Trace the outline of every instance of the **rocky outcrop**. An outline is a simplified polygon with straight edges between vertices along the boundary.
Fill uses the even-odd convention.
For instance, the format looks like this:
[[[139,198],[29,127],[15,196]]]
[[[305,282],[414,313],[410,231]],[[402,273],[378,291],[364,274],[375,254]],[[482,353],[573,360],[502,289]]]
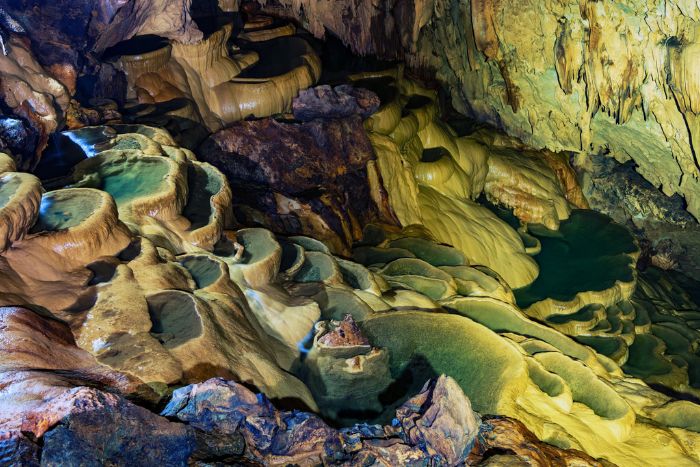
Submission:
[[[306,122],[319,118],[331,119],[346,118],[358,114],[363,120],[377,111],[380,105],[379,97],[371,91],[346,85],[342,85],[332,88],[326,84],[301,91],[293,101],[292,110],[295,119]]]
[[[125,394],[136,394],[147,397],[154,396],[138,379],[113,371],[97,362],[89,353],[77,347],[69,327],[53,317],[23,308],[5,307],[0,309],[0,323],[2,328],[0,378],[1,383],[0,398],[0,432],[23,432],[38,437],[42,435],[69,412],[74,399],[76,386],[95,386]]]
[[[485,417],[480,427],[477,443],[469,458],[470,464],[478,459],[479,465],[497,466],[502,465],[508,466],[531,465],[549,465],[555,458],[558,465],[575,467],[580,465],[603,466],[604,464],[579,451],[571,449],[567,450],[561,450],[541,442],[518,421],[504,417]],[[495,450],[515,453],[510,460],[498,459],[502,455],[497,455],[483,459],[483,455]]]
[[[165,1],[120,0],[117,8],[112,7],[112,11],[116,11],[109,23],[99,34],[93,47],[96,51],[100,52],[120,42],[131,38],[137,35],[146,35],[151,34],[165,37],[185,43],[191,43],[199,41],[203,38],[203,34],[197,27],[190,15],[191,0]]]
[[[183,421],[193,428],[216,435],[221,439],[242,435],[246,445],[245,457],[269,465],[275,465],[337,462],[346,465],[355,465],[373,456],[378,465],[402,465],[428,458],[445,465],[458,465],[465,461],[474,444],[480,423],[479,417],[471,410],[469,402],[452,379],[443,376],[426,384],[421,393],[408,401],[396,411],[396,418],[391,426],[369,425],[358,425],[340,430],[329,427],[319,418],[307,413],[279,411],[263,396],[258,396],[239,385],[221,380],[213,380],[183,388],[175,392],[163,415]]]
[[[8,145],[19,150],[16,159],[20,170],[29,170],[34,168],[47,144],[49,135],[63,126],[64,112],[68,109],[70,98],[68,90],[58,81],[49,75],[36,60],[30,49],[28,40],[14,33],[4,45],[5,49],[0,56],[0,99],[11,111],[15,115],[27,122],[38,137],[34,147],[19,147],[17,140],[28,139],[17,134],[13,134]],[[21,130],[17,128],[17,132],[26,131],[26,127]]]
[[[233,187],[239,220],[243,222],[259,222],[257,217],[262,216],[273,230],[281,233],[311,235],[328,243],[337,252],[348,251],[349,246],[361,237],[362,228],[367,222],[377,221],[392,222],[383,194],[372,191],[369,178],[378,176],[372,169],[375,157],[359,117],[355,115],[342,119],[317,119],[302,123],[279,121],[272,119],[238,122],[214,134],[198,149],[201,159],[219,168],[227,177]]]
[[[88,387],[77,387],[43,406],[47,422],[42,432],[31,438],[19,431],[0,431],[0,460],[9,465],[39,465],[39,459],[46,465],[125,464],[136,460],[145,465],[163,464],[183,467],[193,462],[262,463],[266,465],[311,464],[326,462],[342,465],[357,465],[371,459],[377,465],[404,465],[429,461],[452,466],[476,463],[492,450],[508,449],[520,462],[535,459],[543,464],[554,460],[575,461],[577,466],[599,466],[597,462],[581,453],[547,446],[540,442],[519,423],[504,417],[489,419],[483,424],[453,379],[443,376],[427,383],[421,392],[398,409],[392,426],[357,425],[339,430],[329,426],[314,414],[278,410],[263,394],[256,394],[239,384],[221,379],[213,379],[177,390],[160,416],[117,395]]]

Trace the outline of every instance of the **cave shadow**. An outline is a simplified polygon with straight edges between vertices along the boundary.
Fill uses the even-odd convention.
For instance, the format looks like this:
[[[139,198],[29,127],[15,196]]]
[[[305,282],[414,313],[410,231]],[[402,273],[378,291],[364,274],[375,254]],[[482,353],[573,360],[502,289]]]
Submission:
[[[425,356],[421,354],[415,354],[403,367],[396,376],[392,373],[394,380],[387,388],[378,395],[378,399],[382,406],[382,412],[357,410],[350,407],[343,407],[339,409],[337,419],[329,421],[332,426],[343,427],[351,426],[357,423],[363,423],[389,425],[395,417],[395,412],[398,407],[419,393],[425,384],[430,380],[439,377],[439,374]]]

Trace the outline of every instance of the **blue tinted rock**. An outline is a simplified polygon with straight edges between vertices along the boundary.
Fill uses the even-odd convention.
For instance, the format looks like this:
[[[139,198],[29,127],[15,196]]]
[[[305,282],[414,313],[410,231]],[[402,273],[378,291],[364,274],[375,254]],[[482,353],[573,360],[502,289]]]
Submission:
[[[39,466],[39,446],[30,440],[20,432],[16,431],[12,432],[0,432],[0,465],[13,467],[15,466],[30,467]]]
[[[182,424],[174,423],[120,397],[89,388],[76,388],[73,395],[72,406],[68,415],[54,428],[44,435],[44,446],[41,465],[52,466],[149,465],[185,466],[195,448],[195,437],[192,429]]]

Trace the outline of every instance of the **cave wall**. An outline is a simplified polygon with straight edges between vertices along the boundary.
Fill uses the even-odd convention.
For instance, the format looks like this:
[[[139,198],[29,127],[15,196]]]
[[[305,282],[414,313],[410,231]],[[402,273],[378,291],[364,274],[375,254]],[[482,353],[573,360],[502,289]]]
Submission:
[[[316,2],[311,0],[259,0],[264,8],[294,17],[319,37],[328,31],[339,37],[357,53],[403,59],[414,69],[433,74],[450,90],[455,109],[493,124],[533,147],[589,153],[608,153],[622,163],[633,159],[640,174],[669,196],[677,192],[685,198],[689,212],[700,218],[700,166],[697,152],[700,148],[700,77],[695,64],[700,56],[700,6],[692,0],[573,1],[503,0],[413,0]]]

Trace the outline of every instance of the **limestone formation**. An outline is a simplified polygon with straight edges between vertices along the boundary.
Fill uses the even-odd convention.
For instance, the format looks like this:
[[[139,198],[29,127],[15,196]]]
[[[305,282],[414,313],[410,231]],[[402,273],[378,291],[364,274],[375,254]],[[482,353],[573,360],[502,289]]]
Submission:
[[[695,66],[698,56],[698,8],[678,0],[663,5],[588,1],[551,3],[435,0],[378,2],[128,0],[34,3],[9,0],[0,9],[0,329],[0,464],[17,465],[457,465],[683,466],[700,464],[700,298],[696,267],[698,102]]]
[[[694,460],[695,424],[682,404],[664,396],[622,371],[685,393],[695,393],[694,362],[689,328],[675,317],[675,327],[660,321],[646,304],[625,305],[628,295],[607,301],[605,314],[586,284],[576,303],[586,309],[571,316],[538,311],[547,325],[530,320],[516,305],[523,301],[522,290],[512,291],[500,274],[474,262],[468,251],[434,243],[419,228],[365,227],[353,256],[367,266],[335,257],[325,243],[305,236],[279,238],[261,227],[230,231],[228,181],[219,172],[177,147],[165,131],[145,127],[117,125],[77,131],[87,138],[82,148],[92,156],[77,164],[67,182],[84,186],[62,188],[43,194],[43,210],[31,205],[36,221],[24,238],[14,239],[2,256],[15,275],[3,283],[7,296],[40,305],[68,323],[79,352],[93,367],[119,375],[115,387],[131,381],[126,390],[161,398],[173,386],[219,376],[250,384],[276,399],[294,401],[337,421],[375,420],[385,424],[397,409],[406,435],[391,449],[362,440],[341,455],[360,460],[380,452],[392,460],[441,455],[449,464],[469,454],[475,435],[437,435],[425,426],[426,419],[439,421],[442,430],[475,423],[468,413],[444,412],[449,405],[439,404],[424,412],[422,399],[407,399],[422,388],[422,382],[445,373],[455,381],[425,389],[449,399],[459,385],[479,411],[518,418],[540,438],[561,447],[573,447],[615,463],[635,462],[652,454],[655,462],[681,464]],[[601,254],[616,252],[629,263],[635,260],[634,243],[606,220],[591,226],[600,237]],[[531,225],[530,232],[539,239],[543,281],[551,281],[545,261],[549,252],[558,250],[541,235],[567,238],[572,247],[585,230],[568,230],[580,212],[575,210],[556,233]],[[289,439],[306,439],[285,460],[319,456],[318,446],[339,442],[329,427],[316,439],[304,431],[289,433]],[[257,437],[246,440],[253,459],[272,459]],[[628,280],[623,269],[611,269],[605,261],[589,266],[604,269],[617,281]],[[677,290],[657,291],[644,284],[644,293],[659,307],[658,295],[677,296]],[[37,280],[56,285],[39,295],[32,295]],[[43,272],[31,274],[28,265],[42,254]],[[585,259],[574,247],[568,260],[575,269]],[[544,299],[560,299],[553,288],[538,288]],[[319,426],[320,420],[306,417],[307,423],[293,426]],[[62,440],[82,435],[60,429]],[[430,134],[450,147],[450,137]],[[278,184],[293,183],[280,171]],[[651,450],[639,450],[642,438]],[[132,409],[109,409],[126,415]],[[347,398],[357,401],[348,412]],[[444,200],[455,200],[433,188]],[[532,441],[514,440],[515,447]],[[517,231],[500,221],[517,238]]]
[[[412,7],[382,8],[372,1],[344,2],[337,6],[308,1],[279,0],[275,2],[260,1],[266,10],[295,17],[319,38],[330,30],[357,53],[403,59],[413,68],[430,71],[449,91],[453,106],[462,113],[493,124],[535,148],[591,154],[603,151],[620,161],[634,160],[641,175],[667,195],[678,193],[685,198],[689,211],[697,218],[700,212],[700,165],[696,157],[697,117],[694,62],[697,52],[698,11],[693,4],[678,0],[663,6],[641,2],[565,2],[552,5],[539,2],[445,1],[413,2]]]
[[[118,9],[113,7],[112,11],[116,11],[109,23],[98,35],[93,48],[100,53],[109,47],[138,35],[159,35],[186,43],[191,43],[201,40],[202,34],[191,17],[189,8],[193,0],[165,1],[154,2],[139,0],[121,1]]]
[[[20,169],[27,170],[34,168],[47,144],[49,135],[63,126],[63,114],[68,108],[70,97],[68,90],[62,84],[47,73],[36,60],[31,50],[29,42],[26,38],[13,34],[3,46],[3,52],[0,56],[0,98],[5,106],[9,107],[14,114],[27,121],[34,131],[38,133],[38,140],[35,148],[28,150],[23,147],[23,154],[18,154],[16,160]]]
[[[383,100],[380,110],[364,122],[377,155],[377,165],[386,189],[390,206],[403,226],[414,224],[424,225],[435,239],[454,246],[461,250],[470,261],[488,266],[496,271],[513,287],[522,287],[532,282],[537,274],[537,266],[527,254],[519,234],[488,210],[473,202],[486,186],[486,175],[489,171],[488,154],[479,143],[469,139],[457,137],[453,130],[438,120],[434,93],[396,75],[397,70],[372,77],[358,76],[354,82],[355,86],[372,88]],[[478,241],[487,236],[497,243]],[[563,205],[568,206],[567,201],[562,199]]]

